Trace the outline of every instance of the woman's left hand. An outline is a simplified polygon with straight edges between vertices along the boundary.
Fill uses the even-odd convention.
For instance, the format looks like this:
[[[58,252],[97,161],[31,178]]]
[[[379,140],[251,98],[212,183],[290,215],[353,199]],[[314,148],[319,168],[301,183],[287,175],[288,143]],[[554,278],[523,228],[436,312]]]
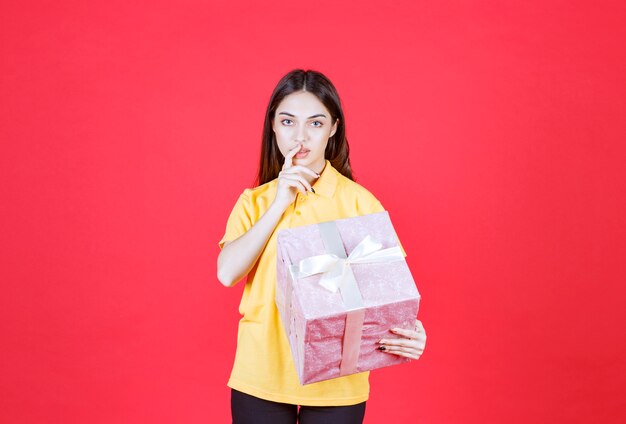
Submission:
[[[402,336],[402,338],[385,338],[379,341],[379,345],[378,349],[384,352],[401,356],[413,359],[419,359],[425,349],[426,339],[426,333],[421,321],[417,320],[416,321],[415,331],[396,328],[389,330],[393,333]]]

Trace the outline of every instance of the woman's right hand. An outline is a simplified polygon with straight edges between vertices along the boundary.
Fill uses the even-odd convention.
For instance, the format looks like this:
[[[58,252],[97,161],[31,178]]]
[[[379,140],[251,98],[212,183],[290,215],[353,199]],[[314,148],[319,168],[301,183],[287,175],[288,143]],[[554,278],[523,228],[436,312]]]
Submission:
[[[282,169],[279,173],[277,190],[274,203],[278,204],[285,209],[292,204],[298,191],[305,195],[307,191],[312,191],[310,183],[299,173],[307,173],[315,178],[319,178],[319,175],[309,168],[299,165],[293,165],[293,158],[297,152],[301,150],[302,145],[299,145],[287,153]]]

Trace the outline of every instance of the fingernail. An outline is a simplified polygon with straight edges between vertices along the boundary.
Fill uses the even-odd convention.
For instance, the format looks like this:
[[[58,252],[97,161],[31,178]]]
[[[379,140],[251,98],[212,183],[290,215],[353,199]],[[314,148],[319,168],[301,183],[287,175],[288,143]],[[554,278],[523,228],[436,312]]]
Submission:
[[[315,191],[313,187],[311,187],[311,190],[314,194],[315,192]]]
[[[384,346],[380,346],[379,345],[378,350],[385,351],[386,349],[387,348],[383,345]]]

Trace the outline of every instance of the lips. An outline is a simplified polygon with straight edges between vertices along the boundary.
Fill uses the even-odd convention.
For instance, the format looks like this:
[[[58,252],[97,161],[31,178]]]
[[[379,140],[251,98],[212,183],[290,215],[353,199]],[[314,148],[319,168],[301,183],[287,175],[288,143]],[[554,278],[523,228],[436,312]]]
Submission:
[[[303,158],[307,156],[309,152],[309,150],[302,150],[298,152],[297,152],[295,156],[295,158]]]

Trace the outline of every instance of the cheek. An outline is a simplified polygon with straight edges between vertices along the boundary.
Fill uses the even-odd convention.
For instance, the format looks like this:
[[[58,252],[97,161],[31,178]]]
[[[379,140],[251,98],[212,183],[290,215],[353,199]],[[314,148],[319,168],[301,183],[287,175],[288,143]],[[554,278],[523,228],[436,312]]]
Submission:
[[[322,129],[324,130],[319,130],[314,132],[314,138],[317,143],[323,144],[327,142],[330,136],[330,130]]]
[[[286,141],[287,143],[290,138],[290,133],[289,128],[287,128],[283,126],[278,126],[280,127],[275,127],[275,128],[274,132],[278,143],[283,145]]]
[[[285,127],[275,127],[274,132],[277,146],[279,150],[283,155],[283,156],[287,154],[289,149],[291,136],[290,138],[289,133]]]

